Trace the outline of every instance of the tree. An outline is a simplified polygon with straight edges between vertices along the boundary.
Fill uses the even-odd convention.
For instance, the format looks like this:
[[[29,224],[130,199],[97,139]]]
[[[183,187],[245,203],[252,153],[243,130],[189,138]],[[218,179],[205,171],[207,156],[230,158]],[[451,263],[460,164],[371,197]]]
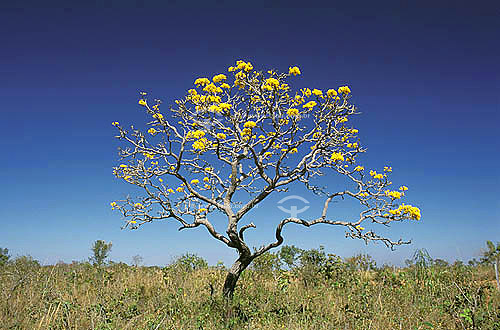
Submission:
[[[486,241],[488,250],[483,251],[481,261],[483,263],[491,264],[492,263],[494,267],[497,286],[497,288],[500,292],[500,284],[498,271],[500,262],[500,242],[497,242],[497,245],[490,241]]]
[[[107,243],[102,240],[98,240],[93,243],[93,245],[91,249],[93,255],[89,258],[89,261],[98,266],[101,267],[105,262],[108,257],[112,247],[112,243],[111,242]]]
[[[138,255],[136,255],[132,257],[132,263],[135,267],[139,267],[142,264],[143,260],[142,256]]]
[[[10,255],[8,254],[9,250],[6,248],[0,248],[0,266],[2,266],[6,264],[9,260],[10,259]]]
[[[168,112],[161,112],[162,102],[158,99],[148,101],[146,92],[141,92],[139,103],[151,118],[147,132],[131,127],[130,131],[117,122],[113,122],[119,133],[117,137],[127,146],[118,150],[122,163],[114,168],[114,175],[128,183],[142,188],[144,195],[110,203],[112,208],[120,210],[125,219],[125,227],[136,229],[147,223],[168,219],[180,223],[179,230],[204,226],[213,237],[238,252],[239,257],[229,269],[223,288],[224,297],[231,298],[240,275],[253,260],[283,243],[282,230],[286,224],[293,223],[309,227],[320,223],[345,227],[347,237],[371,241],[381,241],[389,247],[410,243],[401,239],[395,241],[377,234],[372,228],[365,230],[364,225],[368,223],[373,227],[407,219],[420,220],[420,211],[417,207],[398,203],[408,188],[404,186],[391,190],[389,176],[392,168],[387,166],[381,171],[367,170],[357,163],[358,156],[366,151],[358,137],[358,130],[348,124],[349,119],[359,113],[351,101],[351,89],[347,86],[324,91],[306,88],[294,91],[289,84],[300,71],[298,67],[291,67],[287,73],[255,71],[250,62],[237,61],[235,66],[228,67],[229,75],[217,74],[212,79],[198,78],[182,99],[177,100]],[[245,243],[245,231],[256,226],[253,222],[245,223],[245,215],[268,197],[300,183],[313,193],[324,200],[324,205],[317,217],[310,219],[302,218],[292,211],[289,217],[279,219],[275,230],[276,240],[253,250]],[[357,218],[343,220],[332,217],[327,212],[331,201],[346,198],[357,200],[364,209]],[[331,191],[316,184],[315,180],[327,174],[343,176],[349,184],[339,190]],[[213,225],[213,217],[221,213],[228,221],[224,233]]]

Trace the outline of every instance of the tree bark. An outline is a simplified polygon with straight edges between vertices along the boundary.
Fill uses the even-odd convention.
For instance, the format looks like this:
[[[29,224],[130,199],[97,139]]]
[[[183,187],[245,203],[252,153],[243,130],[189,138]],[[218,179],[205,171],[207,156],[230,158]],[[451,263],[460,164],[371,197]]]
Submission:
[[[497,286],[497,288],[500,292],[500,288],[499,275],[498,270],[499,258],[496,258],[496,260],[494,262],[495,273]]]
[[[232,300],[237,282],[241,274],[248,266],[252,261],[251,255],[240,255],[240,256],[231,267],[226,277],[223,289],[223,296],[228,300]]]

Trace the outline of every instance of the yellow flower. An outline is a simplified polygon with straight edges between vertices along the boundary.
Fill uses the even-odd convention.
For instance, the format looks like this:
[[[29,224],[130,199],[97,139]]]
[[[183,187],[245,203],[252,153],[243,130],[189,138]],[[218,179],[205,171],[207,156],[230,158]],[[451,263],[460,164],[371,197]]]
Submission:
[[[342,154],[337,152],[333,152],[330,158],[332,160],[336,162],[337,161],[344,161],[344,158]]]
[[[310,97],[312,93],[310,89],[308,88],[304,88],[306,89],[301,89],[301,91],[306,97]]]
[[[343,123],[348,121],[347,117],[340,117],[338,120],[339,123]]]
[[[400,199],[402,197],[402,193],[397,191],[385,191],[386,195],[395,199]]]
[[[146,152],[143,153],[143,154],[146,158],[151,159],[155,158],[154,157],[154,155]]]
[[[208,109],[210,112],[217,113],[221,113],[222,111],[222,110],[219,106],[215,105],[211,105]]]
[[[197,78],[194,83],[195,85],[200,86],[200,85],[203,86],[210,84],[210,80],[207,78]]]
[[[232,66],[231,65],[228,69],[229,72],[231,72],[235,71],[236,68]]]
[[[408,187],[404,186],[402,186],[398,189],[402,191],[407,191],[408,189]]]
[[[287,110],[287,115],[291,117],[295,117],[299,115],[299,113],[298,109],[294,108],[291,108]]]
[[[322,91],[317,89],[313,89],[312,94],[316,96],[322,96],[323,92]]]
[[[134,206],[135,208],[140,209],[144,208],[144,206],[140,203],[135,203]]]
[[[128,222],[131,224],[135,224],[138,222],[134,220],[132,220]]]
[[[274,88],[278,88],[279,86],[279,81],[277,79],[273,78],[268,78],[265,83],[266,85]]]
[[[110,205],[112,208],[113,210],[117,205],[117,203],[115,202],[111,202]]]
[[[363,171],[364,169],[364,167],[362,166],[356,166],[354,170],[360,172],[358,171]]]
[[[153,135],[158,132],[153,128],[151,128],[148,130],[148,134],[149,132],[152,136]]]
[[[359,225],[358,224],[355,228],[361,231],[365,229],[365,228]]]
[[[384,166],[384,171],[388,172],[392,172],[392,167]]]
[[[229,89],[230,87],[230,85],[226,83],[222,83],[220,86],[222,88],[224,88]]]
[[[213,80],[214,83],[218,83],[222,81],[227,79],[227,77],[223,74],[217,74],[219,75],[215,75],[212,80]]]
[[[119,122],[115,121],[116,122],[112,122],[112,125],[115,126],[119,126]]]
[[[303,108],[308,108],[310,110],[315,106],[318,104],[314,101],[310,101],[304,105],[303,104]]]
[[[217,138],[222,140],[225,139],[226,139],[226,135],[223,133],[217,133],[216,136]]]
[[[210,180],[208,177],[204,177],[203,180],[205,182],[209,182]]]
[[[356,129],[351,129],[351,133],[353,134],[357,134],[359,131]]]
[[[240,70],[245,68],[247,64],[243,61],[242,60],[238,60],[236,63],[237,65],[236,69],[240,69]]]
[[[251,72],[249,71],[253,70],[253,65],[249,62],[245,64],[244,70],[247,72]]]
[[[289,74],[291,75],[293,74],[294,76],[298,75],[302,74],[301,73],[300,69],[296,66],[292,67],[289,67]]]
[[[120,168],[124,168],[128,167],[128,166],[124,164],[120,164],[119,166]]]
[[[328,97],[333,97],[337,96],[337,94],[336,90],[332,89],[328,89],[327,94]]]
[[[373,177],[376,179],[383,179],[384,175],[382,174],[375,174]]]
[[[270,152],[266,152],[262,155],[265,157],[267,157],[271,156],[272,153]]]
[[[256,123],[253,121],[248,121],[244,123],[244,128],[248,128],[252,129],[252,128],[256,127]]]
[[[125,176],[124,179],[125,180],[127,181],[131,179],[133,177],[129,176]]]
[[[155,113],[153,116],[153,118],[160,120],[162,120],[164,118],[162,114],[160,113]]]
[[[226,103],[221,103],[220,102],[219,107],[224,110],[228,110],[232,108],[232,104]]]
[[[191,179],[191,184],[198,184],[200,181],[197,179],[193,179],[192,181]]]
[[[183,192],[184,190],[184,188],[183,187],[179,187],[175,190],[178,192]]]
[[[298,152],[297,148],[292,148],[290,151],[291,154],[297,153]]]
[[[200,213],[207,212],[207,209],[205,208],[201,208],[197,211]]]
[[[158,182],[163,182],[163,179],[161,178],[157,179],[160,181]]]
[[[170,188],[166,190],[168,191],[166,192],[170,193],[174,193],[174,190]]]
[[[138,101],[139,105],[144,106],[148,105],[147,104],[145,100],[143,99],[141,99]]]
[[[192,145],[193,149],[198,150],[202,152],[204,152],[205,151],[207,147],[209,142],[208,141],[206,138],[202,138],[194,142],[193,143]]]
[[[189,88],[188,93],[193,96],[197,95],[197,91],[194,89],[190,89]]]
[[[351,91],[349,87],[347,86],[342,86],[341,88],[340,86],[338,90],[339,94],[346,94],[346,95],[350,93]]]
[[[206,167],[205,170],[207,172],[211,172],[212,170],[212,168],[210,167]]]

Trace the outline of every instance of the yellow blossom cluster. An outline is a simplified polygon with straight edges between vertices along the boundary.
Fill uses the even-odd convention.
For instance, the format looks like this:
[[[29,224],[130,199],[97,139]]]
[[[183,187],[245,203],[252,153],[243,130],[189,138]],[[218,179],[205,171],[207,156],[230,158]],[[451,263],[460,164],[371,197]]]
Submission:
[[[218,139],[222,140],[226,139],[226,134],[222,133],[217,133],[216,136]]]
[[[351,93],[351,91],[349,87],[347,86],[341,86],[343,87],[339,87],[338,90],[339,94],[343,94],[347,95],[347,94]]]
[[[195,85],[199,87],[200,86],[205,86],[210,84],[210,80],[207,78],[197,78],[194,83]]]
[[[145,207],[140,203],[135,203],[134,206],[136,209],[141,209]]]
[[[244,123],[244,128],[248,128],[252,129],[252,128],[256,127],[256,123],[253,121],[248,121]]]
[[[320,97],[322,97],[323,93],[322,91],[317,89],[313,89],[312,92],[313,95]]]
[[[363,166],[359,166],[359,165],[355,167],[354,170],[354,171],[358,171],[359,172],[364,170],[364,167]]]
[[[292,75],[297,76],[295,75],[300,75],[301,73],[300,69],[296,66],[292,67],[289,67],[289,74]]]
[[[384,175],[382,174],[380,174],[373,170],[370,170],[370,176],[371,176],[376,179],[383,179]]]
[[[409,216],[412,219],[416,220],[420,220],[421,216],[421,212],[419,208],[414,206],[410,205],[401,204],[398,208],[393,210],[389,210],[389,213],[393,215],[401,215],[399,216],[405,215]]]
[[[188,131],[186,138],[188,139],[192,138],[199,139],[205,136],[205,132],[202,130],[196,130],[194,131]]]
[[[344,161],[344,158],[342,154],[338,152],[333,152],[330,158],[332,160],[336,162],[337,161]]]
[[[287,115],[291,117],[295,117],[299,115],[299,113],[298,109],[294,108],[291,108],[287,110]]]
[[[162,114],[160,113],[156,113],[153,115],[153,119],[154,118],[160,121],[164,118]]]
[[[398,189],[402,191],[407,191],[408,189],[408,187],[404,186],[402,186]]]
[[[327,96],[329,97],[333,97],[337,96],[337,91],[334,89],[328,89],[327,92]]]
[[[272,91],[279,88],[279,80],[278,80],[274,78],[267,78],[262,88],[263,89],[267,91]]]
[[[306,109],[312,110],[313,107],[317,105],[318,104],[314,101],[310,101],[304,105],[303,104],[303,108],[308,108]]]
[[[149,130],[148,128],[148,133],[152,135],[155,135],[157,132],[155,128],[150,128]]]
[[[392,167],[388,166],[384,166],[384,171],[387,172],[392,172]]]
[[[390,197],[394,199],[400,199],[403,195],[404,194],[398,191],[392,191],[386,190],[385,193],[385,195]]]
[[[223,74],[217,74],[219,75],[215,75],[212,79],[212,80],[214,83],[218,83],[222,81],[227,79],[227,77]]]

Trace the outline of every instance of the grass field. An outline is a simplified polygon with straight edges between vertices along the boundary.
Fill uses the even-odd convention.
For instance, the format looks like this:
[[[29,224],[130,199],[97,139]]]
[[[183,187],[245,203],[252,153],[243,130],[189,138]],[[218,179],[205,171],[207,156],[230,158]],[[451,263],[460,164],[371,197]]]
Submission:
[[[420,267],[415,265],[400,269],[387,267],[368,270],[332,257],[328,265],[305,265],[287,271],[273,266],[272,258],[264,259],[253,268],[246,270],[238,283],[233,303],[228,306],[221,296],[221,289],[225,275],[224,267],[188,267],[179,263],[166,267],[135,267],[120,263],[100,268],[86,263],[60,264],[53,266],[39,266],[37,262],[27,257],[21,257],[0,268],[0,327],[4,329],[500,329],[500,295],[496,288],[492,267],[482,266],[449,265]]]

